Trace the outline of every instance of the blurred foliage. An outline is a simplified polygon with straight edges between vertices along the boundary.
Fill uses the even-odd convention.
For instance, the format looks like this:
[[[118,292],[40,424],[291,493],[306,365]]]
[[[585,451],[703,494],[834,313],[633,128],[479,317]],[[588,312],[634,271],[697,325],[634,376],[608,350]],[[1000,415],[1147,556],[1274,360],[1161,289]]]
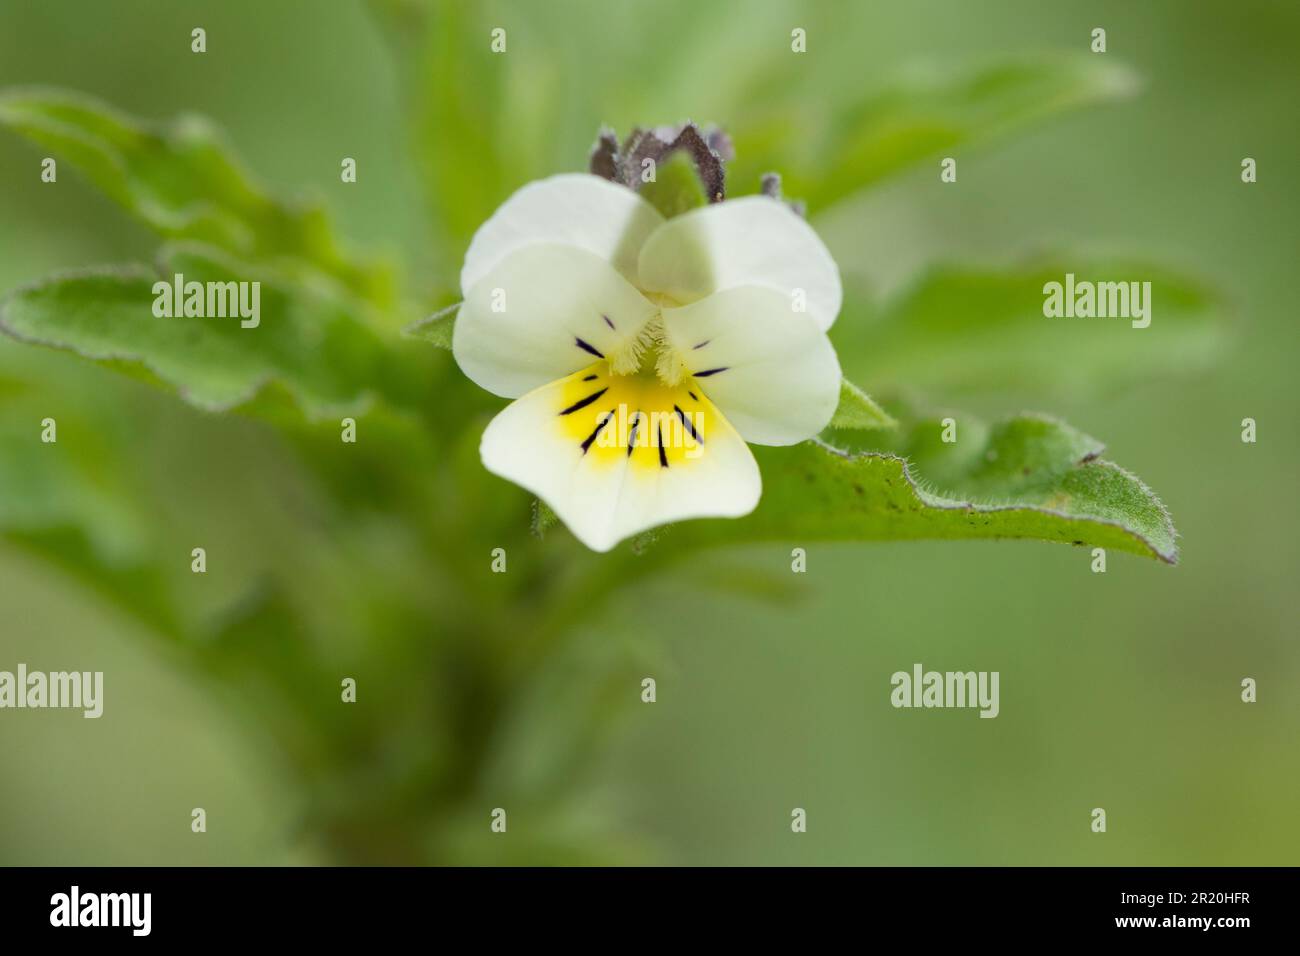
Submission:
[[[1017,127],[1073,109],[1131,95],[1137,82],[1129,68],[1087,54],[942,70],[922,69],[886,89],[867,89],[862,95],[820,96],[810,99],[765,98],[766,111],[737,127],[734,136],[751,146],[738,177],[743,182],[769,167],[782,171],[786,191],[818,209],[918,164],[1015,131]]]
[[[1102,391],[1123,384],[1177,372],[1190,373],[1210,367],[1229,341],[1226,321],[1232,310],[1223,293],[1192,275],[1136,257],[1078,253],[1042,256],[1036,261],[980,268],[950,265],[932,267],[908,287],[879,306],[861,293],[845,307],[862,318],[836,342],[851,357],[846,364],[852,375],[882,390],[898,386],[955,393],[998,388],[1023,388],[1050,395]],[[1136,334],[1128,334],[1129,318],[1045,318],[1042,312],[1045,283],[1061,283],[1069,272],[1079,281],[1138,280],[1150,282],[1149,301],[1159,303],[1159,320]]]
[[[392,280],[384,270],[343,255],[321,205],[287,201],[270,196],[242,169],[213,125],[202,117],[186,116],[169,125],[156,127],[127,117],[97,101],[63,90],[10,90],[0,97],[0,121],[78,167],[100,190],[165,237],[199,240],[257,262],[291,261],[296,267],[317,269],[360,296],[387,301]]]

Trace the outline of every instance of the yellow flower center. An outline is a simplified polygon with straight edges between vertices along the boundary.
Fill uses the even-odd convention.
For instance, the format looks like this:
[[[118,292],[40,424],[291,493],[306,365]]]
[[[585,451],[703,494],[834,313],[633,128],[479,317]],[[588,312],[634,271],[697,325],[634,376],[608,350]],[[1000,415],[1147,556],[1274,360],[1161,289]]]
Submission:
[[[644,469],[680,467],[704,454],[711,432],[722,424],[722,417],[670,349],[654,352],[654,342],[642,348],[634,372],[618,373],[614,358],[594,364],[563,379],[557,418],[563,438],[582,447],[584,455],[601,464],[612,466],[624,461]],[[670,384],[663,372],[669,354],[677,381]]]

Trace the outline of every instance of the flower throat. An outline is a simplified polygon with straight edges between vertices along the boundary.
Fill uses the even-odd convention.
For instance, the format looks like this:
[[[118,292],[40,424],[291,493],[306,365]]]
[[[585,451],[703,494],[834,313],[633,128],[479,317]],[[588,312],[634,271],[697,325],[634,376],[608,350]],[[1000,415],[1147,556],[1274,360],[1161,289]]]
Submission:
[[[610,370],[613,375],[630,375],[655,376],[664,384],[670,387],[678,386],[683,379],[684,365],[675,348],[669,343],[661,315],[657,314],[645,324],[636,337],[609,357]]]

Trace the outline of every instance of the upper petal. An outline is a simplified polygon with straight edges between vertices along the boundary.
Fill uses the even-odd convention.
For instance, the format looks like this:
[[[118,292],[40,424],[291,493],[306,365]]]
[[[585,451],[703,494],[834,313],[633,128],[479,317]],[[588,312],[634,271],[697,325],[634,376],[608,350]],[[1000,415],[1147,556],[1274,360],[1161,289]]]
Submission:
[[[673,389],[644,376],[611,376],[602,362],[535,390],[509,405],[489,425],[480,444],[485,467],[538,495],[587,547],[605,552],[626,537],[667,522],[706,516],[734,517],[750,513],[760,498],[761,480],[756,462],[745,443],[707,398],[683,385]]]
[[[662,310],[666,335],[695,381],[747,441],[759,444],[788,445],[812,437],[826,427],[834,413],[840,394],[841,372],[833,346],[809,314],[791,311],[789,298],[772,288],[744,286],[721,291],[687,306]]]
[[[453,353],[464,374],[482,387],[504,397],[515,397],[617,351],[633,341],[657,308],[607,263],[590,252],[568,245],[533,244],[511,252],[492,271],[468,289],[454,325]]]
[[[628,279],[635,279],[639,251],[646,238],[664,221],[657,210],[632,190],[589,174],[563,174],[527,184],[514,193],[476,232],[467,251],[461,274],[461,289],[463,295],[511,252],[535,242],[557,242],[579,247],[607,261]]]
[[[763,196],[751,196],[702,207],[667,221],[646,240],[639,257],[638,284],[642,289],[663,293],[681,302],[691,302],[718,291],[745,285],[759,285],[779,291],[790,301],[797,300],[796,290],[802,290],[807,312],[823,332],[832,325],[841,306],[842,290],[837,265],[814,230],[783,203]]]

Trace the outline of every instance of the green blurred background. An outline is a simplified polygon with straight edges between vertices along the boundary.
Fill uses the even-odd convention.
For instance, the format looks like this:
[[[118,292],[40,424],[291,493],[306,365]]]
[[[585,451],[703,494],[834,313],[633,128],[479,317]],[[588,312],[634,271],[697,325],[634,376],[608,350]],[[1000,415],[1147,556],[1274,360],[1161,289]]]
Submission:
[[[1040,543],[985,542],[812,546],[807,575],[766,598],[715,585],[788,563],[788,548],[750,548],[689,560],[591,617],[506,728],[478,785],[482,809],[440,824],[451,863],[502,860],[486,817],[555,763],[573,732],[560,715],[586,672],[615,654],[629,705],[601,722],[602,740],[545,819],[512,813],[510,837],[532,833],[539,862],[569,859],[557,847],[584,842],[598,859],[701,864],[1296,864],[1300,857],[1300,653],[1296,652],[1297,476],[1294,297],[1300,131],[1300,8],[1289,2],[988,2],[624,4],[561,2],[462,5],[474,33],[507,25],[518,77],[556,121],[517,132],[531,170],[581,169],[597,124],[731,120],[746,76],[789,60],[789,28],[808,29],[807,73],[799,92],[813,104],[937,64],[1086,51],[1091,28],[1106,27],[1110,52],[1143,80],[1137,96],[1048,120],[961,156],[958,185],[941,186],[932,162],[813,218],[847,277],[886,292],[932,259],[1005,261],[1040,248],[1126,247],[1180,266],[1221,289],[1235,306],[1234,325],[1211,369],[1084,394],[986,390],[960,401],[989,417],[1028,408],[1052,412],[1095,436],[1162,495],[1182,535],[1179,566],[1112,554],[1106,575],[1090,574],[1088,551]],[[255,174],[277,190],[314,190],[326,199],[346,236],[398,259],[414,290],[434,290],[459,268],[460,248],[441,248],[420,195],[439,135],[408,124],[410,81],[393,54],[406,38],[376,25],[375,9],[342,0],[197,0],[184,4],[7,0],[0,7],[0,85],[48,84],[82,90],[146,118],[194,110],[218,120]],[[22,550],[0,545],[0,666],[106,671],[106,715],[93,722],[73,712],[0,711],[0,863],[329,863],[339,858],[303,824],[304,797],[260,732],[258,714],[235,680],[207,678],[103,599]],[[297,495],[296,461],[256,422],[203,415],[112,372],[1,340],[0,365],[40,379],[49,414],[75,424],[79,405],[113,400],[144,454],[151,495],[181,541],[204,540],[291,562],[330,543],[295,526],[283,503]],[[62,169],[57,188],[38,183],[39,150],[0,130],[0,289],[64,267],[148,259],[156,243],[144,229]],[[891,709],[889,675],[916,662],[941,670],[1000,670],[1001,716]],[[357,708],[418,708],[421,702],[388,697],[378,677],[362,683]],[[341,673],[355,672],[381,634],[361,633],[337,656]],[[359,183],[339,189],[338,157],[358,157]],[[846,311],[836,341],[871,348]],[[637,703],[641,674],[658,678],[658,703]],[[210,575],[210,587],[238,592],[241,572]],[[209,53],[190,54],[189,30],[207,28]],[[1100,805],[1109,815],[1107,834],[1091,834],[1089,812]],[[1258,159],[1259,183],[1240,183],[1241,157]],[[500,91],[454,88],[434,94],[487,100]],[[208,833],[190,833],[190,807],[207,809]],[[1239,701],[1241,678],[1258,680],[1259,703]],[[794,806],[808,809],[808,833],[789,832]],[[1239,422],[1258,420],[1258,444],[1242,444]],[[399,24],[407,4],[378,3]]]

